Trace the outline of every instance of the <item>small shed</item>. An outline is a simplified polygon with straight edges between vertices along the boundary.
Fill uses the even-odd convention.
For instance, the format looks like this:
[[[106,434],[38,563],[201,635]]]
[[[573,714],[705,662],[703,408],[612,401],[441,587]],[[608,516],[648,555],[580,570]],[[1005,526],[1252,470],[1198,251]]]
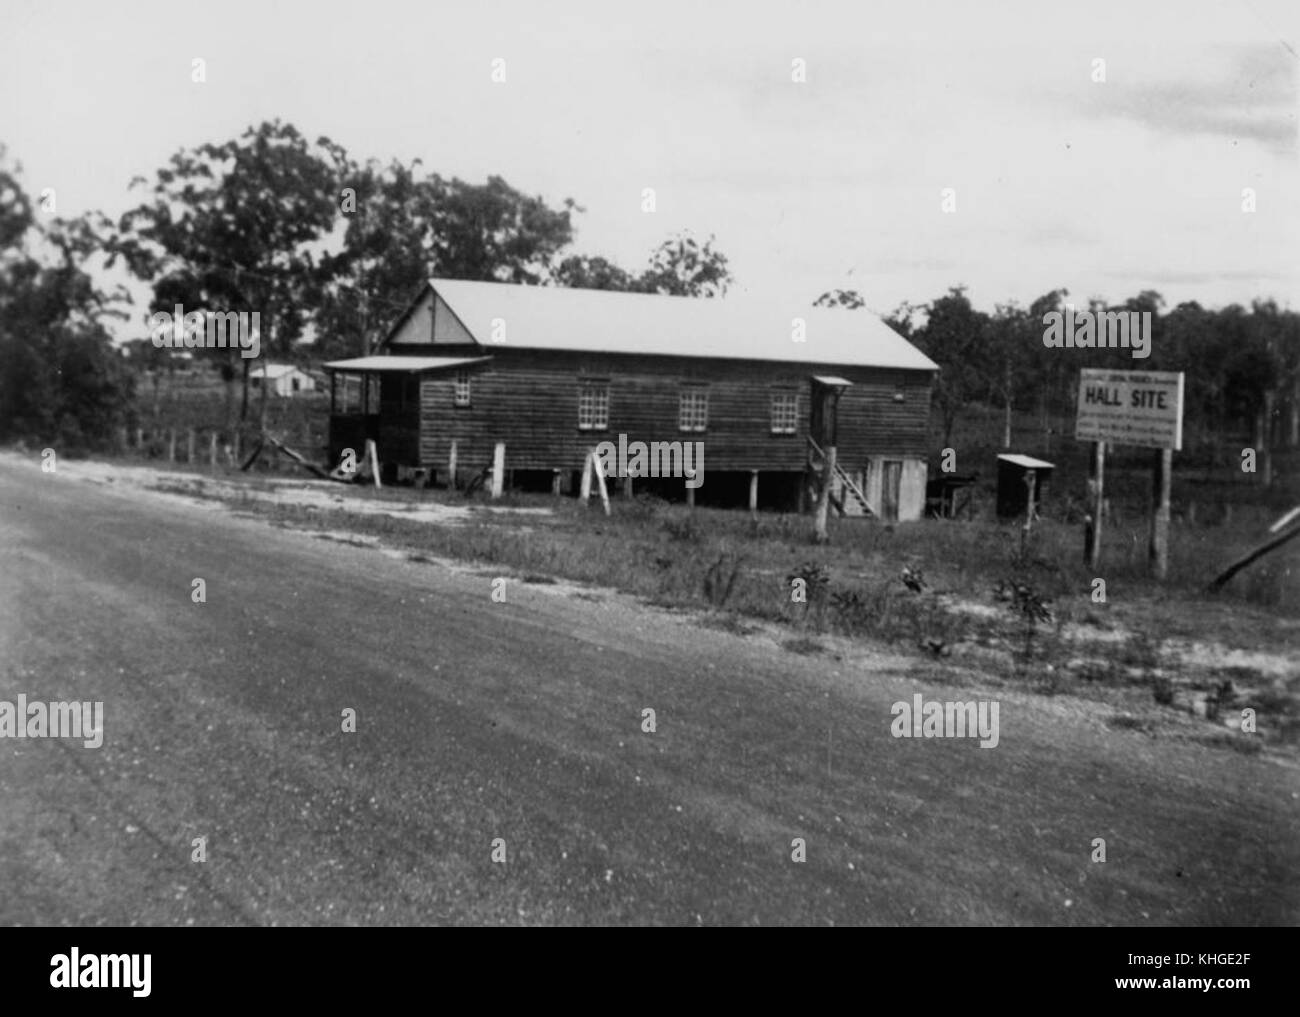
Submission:
[[[289,397],[304,393],[316,391],[316,381],[311,375],[291,364],[269,363],[250,370],[250,384],[256,390],[265,385],[274,396]]]
[[[1033,482],[1035,507],[1041,503],[1046,486],[1056,464],[1020,454],[999,454],[998,458],[997,512],[998,518],[1014,518],[1025,514],[1028,507],[1031,477]]]
[[[978,472],[969,474],[943,474],[927,481],[926,492],[926,516],[934,518],[957,519],[964,514],[972,515],[974,493],[979,477]]]

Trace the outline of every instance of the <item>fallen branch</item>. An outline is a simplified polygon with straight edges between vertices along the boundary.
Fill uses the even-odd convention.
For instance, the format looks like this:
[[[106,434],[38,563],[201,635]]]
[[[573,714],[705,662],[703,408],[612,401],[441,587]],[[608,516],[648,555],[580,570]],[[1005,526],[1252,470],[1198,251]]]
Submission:
[[[264,441],[259,441],[254,449],[240,468],[242,472],[247,472],[260,455],[264,446]]]
[[[1270,533],[1276,533],[1283,529],[1299,516],[1300,518],[1300,506],[1297,506],[1285,514],[1274,523],[1269,530]]]
[[[272,436],[263,432],[263,439],[285,454],[300,465],[322,479],[333,479],[329,474],[318,466],[310,462],[293,450]]]
[[[1209,584],[1208,589],[1213,592],[1221,589],[1234,575],[1260,558],[1291,540],[1300,535],[1300,524],[1260,545],[1225,569]]]

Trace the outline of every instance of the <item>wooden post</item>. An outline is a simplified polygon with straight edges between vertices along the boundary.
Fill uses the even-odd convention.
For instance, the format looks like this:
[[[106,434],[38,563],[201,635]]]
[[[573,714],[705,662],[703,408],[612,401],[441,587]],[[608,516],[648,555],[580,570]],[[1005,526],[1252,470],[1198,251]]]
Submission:
[[[195,451],[196,435],[192,428],[187,430],[187,456],[186,463],[193,464],[195,457]]]
[[[1027,549],[1033,522],[1036,512],[1036,470],[1031,469],[1026,472],[1024,482],[1027,488],[1027,495],[1026,518],[1022,531],[1021,550],[1022,556]]]
[[[135,444],[137,449],[143,448],[143,429],[137,426],[135,433],[136,439]]]
[[[820,543],[825,543],[829,541],[827,526],[832,482],[833,478],[837,454],[836,446],[830,446],[825,451],[825,463],[823,468],[821,489],[818,502],[815,525],[815,542]]]
[[[630,474],[623,477],[623,494],[625,498],[631,500],[634,496],[633,479]]]
[[[605,481],[603,464],[600,458],[593,453],[593,463],[598,490],[601,498],[605,515],[609,516],[611,512],[610,504],[607,487]]]
[[[233,442],[232,446],[233,454],[232,458],[235,464],[241,463],[241,432],[236,428],[233,437]]]
[[[218,438],[217,434],[214,430],[210,435],[209,448],[209,452],[210,468],[214,469],[217,467],[218,445]]]
[[[1101,540],[1103,525],[1104,491],[1104,473],[1106,446],[1105,442],[1094,442],[1087,486],[1087,514],[1085,520],[1084,558],[1087,565],[1095,571],[1099,566],[1101,553]]]
[[[503,492],[504,476],[505,444],[500,442],[495,444],[492,470],[491,493],[492,498],[500,498]]]
[[[592,486],[592,472],[595,467],[595,454],[590,452],[585,457],[580,488],[580,500],[584,508],[588,507]]]
[[[382,483],[380,473],[380,464],[377,453],[377,443],[372,439],[367,439],[366,444],[366,455],[369,461],[375,488],[382,489]]]
[[[450,444],[448,471],[448,486],[450,490],[454,490],[458,489],[457,476],[457,462],[458,448],[457,443],[454,439]]]
[[[757,518],[759,470],[751,470],[749,490],[749,509],[752,517]]]
[[[176,431],[173,427],[169,432],[168,459],[173,464],[176,460]]]
[[[1152,509],[1149,558],[1153,575],[1160,580],[1166,579],[1168,565],[1168,532],[1169,528],[1172,463],[1172,449],[1159,449],[1154,453],[1153,466]]]
[[[552,495],[558,497],[561,493],[561,469],[552,468]]]

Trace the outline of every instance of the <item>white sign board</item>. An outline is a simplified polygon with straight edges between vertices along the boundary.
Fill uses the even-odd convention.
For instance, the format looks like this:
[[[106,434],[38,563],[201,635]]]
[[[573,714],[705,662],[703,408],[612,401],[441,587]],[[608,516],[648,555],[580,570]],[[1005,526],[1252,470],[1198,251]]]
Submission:
[[[1082,369],[1080,381],[1075,436],[1081,440],[1174,450],[1181,450],[1184,395],[1184,374],[1180,372],[1140,372]]]

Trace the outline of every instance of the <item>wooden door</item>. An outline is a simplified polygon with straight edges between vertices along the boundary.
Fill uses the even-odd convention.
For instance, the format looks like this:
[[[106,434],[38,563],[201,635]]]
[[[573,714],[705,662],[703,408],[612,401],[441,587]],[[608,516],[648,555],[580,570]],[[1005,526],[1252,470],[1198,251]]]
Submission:
[[[898,521],[901,486],[902,461],[888,461],[883,462],[881,503],[883,521],[892,522]]]
[[[837,406],[840,390],[834,386],[826,385],[814,379],[811,383],[810,414],[809,434],[819,447],[824,450],[837,444]]]

